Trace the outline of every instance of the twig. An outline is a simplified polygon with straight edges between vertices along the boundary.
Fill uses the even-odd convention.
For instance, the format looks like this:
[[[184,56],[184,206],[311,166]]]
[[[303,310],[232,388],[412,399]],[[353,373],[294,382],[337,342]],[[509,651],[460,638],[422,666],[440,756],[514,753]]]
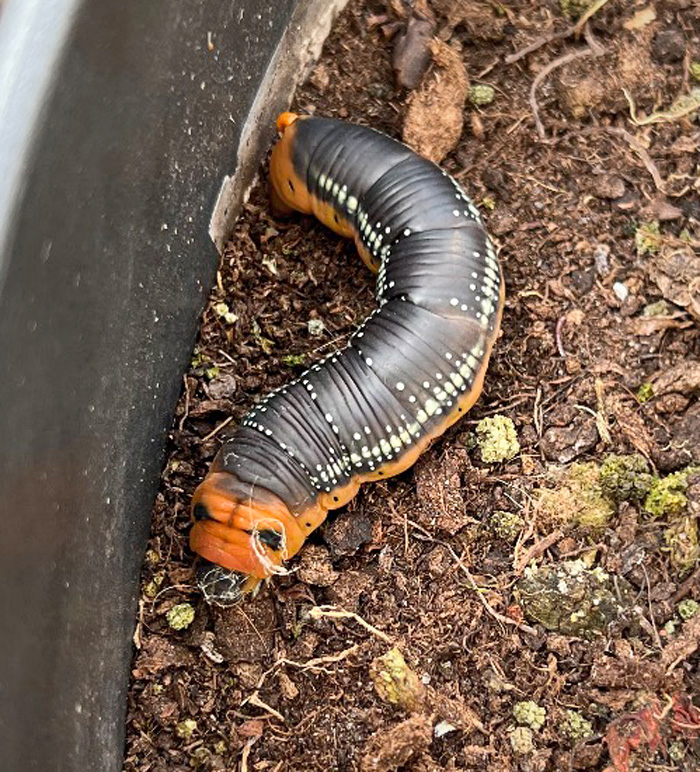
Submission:
[[[184,411],[183,415],[180,420],[178,426],[179,431],[182,432],[184,424],[187,419],[189,415],[190,401],[189,383],[186,373],[183,377],[185,396],[185,400]]]
[[[204,443],[216,435],[230,423],[234,420],[234,416],[230,416],[216,427],[199,442]]]
[[[585,26],[583,30],[589,48],[569,53],[554,60],[544,67],[535,78],[530,89],[529,101],[533,114],[538,134],[542,140],[545,138],[545,134],[544,127],[539,117],[539,109],[536,97],[536,89],[552,71],[577,59],[592,56],[596,57],[602,54],[605,50],[595,39],[589,27]]]
[[[393,643],[392,639],[386,634],[366,621],[356,613],[346,611],[330,605],[316,606],[309,611],[309,615],[313,620],[318,620],[324,617],[335,619],[353,619],[370,632],[378,637],[388,643]]]
[[[537,131],[540,138],[545,139],[546,134],[542,123],[539,117],[539,109],[536,97],[536,91],[538,87],[547,77],[551,72],[558,68],[578,59],[590,56],[597,55],[590,47],[585,49],[568,53],[552,61],[543,68],[534,79],[530,91],[529,98],[529,102],[535,121]]]
[[[283,715],[263,701],[258,695],[257,690],[242,702],[241,705],[248,703],[264,710],[274,717],[281,721],[282,723],[286,723],[286,720]]]
[[[240,772],[248,772],[248,759],[252,746],[258,738],[256,737],[250,737],[246,743],[243,749],[241,756],[241,761]]]
[[[526,624],[510,618],[497,612],[490,604],[483,594],[483,590],[479,587],[468,569],[464,564],[459,556],[455,552],[450,545],[445,543],[445,545],[451,554],[458,566],[465,574],[469,583],[484,607],[492,617],[502,624],[514,626],[523,631],[536,637],[537,631]]]
[[[532,559],[541,555],[548,549],[560,540],[563,536],[563,532],[558,530],[551,533],[531,546],[523,555],[518,558],[517,562],[514,566],[514,569],[517,574],[521,574],[524,569]]]
[[[604,6],[609,0],[597,0],[592,5],[588,7],[574,26],[573,28],[574,34],[578,36],[588,20]]]
[[[512,64],[529,54],[537,50],[546,44],[567,38],[574,33],[575,28],[572,26],[560,32],[549,34],[537,39],[527,46],[519,51],[506,56],[504,60],[506,64]]]
[[[637,139],[624,129],[613,127],[607,127],[606,131],[611,134],[623,138],[630,146],[633,151],[637,153],[646,168],[652,177],[656,188],[665,195],[667,194],[663,180],[658,169],[646,150]]]

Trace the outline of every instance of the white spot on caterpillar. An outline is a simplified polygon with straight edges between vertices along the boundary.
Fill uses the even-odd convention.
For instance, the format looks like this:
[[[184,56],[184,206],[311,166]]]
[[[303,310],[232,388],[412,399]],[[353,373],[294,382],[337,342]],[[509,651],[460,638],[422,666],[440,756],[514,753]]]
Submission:
[[[399,381],[399,382],[396,383],[396,389],[399,391],[403,391],[405,387],[404,383]]]

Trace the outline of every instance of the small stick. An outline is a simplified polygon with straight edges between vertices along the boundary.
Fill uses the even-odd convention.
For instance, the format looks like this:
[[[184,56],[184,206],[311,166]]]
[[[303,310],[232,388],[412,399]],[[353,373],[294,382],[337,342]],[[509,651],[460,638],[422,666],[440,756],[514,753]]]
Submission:
[[[202,438],[201,442],[202,444],[212,438],[234,420],[234,416],[230,416],[226,419],[213,430],[203,438]]]
[[[561,539],[563,535],[562,531],[557,530],[537,542],[528,549],[523,555],[519,557],[517,563],[514,567],[515,573],[520,574],[532,559],[539,556]]]
[[[525,624],[501,614],[493,608],[483,594],[483,590],[479,587],[468,569],[463,563],[460,557],[454,551],[450,545],[445,544],[459,567],[465,574],[472,588],[487,611],[492,617],[502,624],[515,626],[519,629],[536,637],[538,632],[533,628]]]
[[[640,142],[633,136],[623,129],[612,127],[607,127],[607,132],[616,136],[622,137],[639,156],[648,171],[652,177],[657,190],[665,194],[667,194],[663,180],[658,169],[646,150]]]
[[[392,639],[386,634],[366,621],[356,613],[343,610],[333,606],[326,605],[322,606],[315,606],[309,612],[309,616],[315,620],[325,617],[336,619],[353,619],[370,632],[378,637],[388,643],[393,643]]]
[[[609,0],[596,0],[582,15],[574,26],[573,29],[574,34],[578,36],[588,20],[604,6]]]

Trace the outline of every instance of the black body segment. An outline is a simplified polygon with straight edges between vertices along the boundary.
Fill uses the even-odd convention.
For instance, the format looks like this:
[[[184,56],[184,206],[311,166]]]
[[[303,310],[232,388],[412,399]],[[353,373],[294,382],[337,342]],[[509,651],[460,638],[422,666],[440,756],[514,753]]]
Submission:
[[[297,179],[304,181],[310,195],[349,222],[360,243],[378,261],[377,297],[379,305],[344,348],[310,368],[296,381],[262,400],[244,419],[238,431],[223,449],[223,469],[234,472],[244,483],[274,492],[294,513],[302,512],[320,496],[383,473],[384,469],[400,471],[404,459],[412,459],[429,439],[440,434],[473,400],[475,390],[479,390],[501,314],[502,281],[495,250],[482,225],[479,213],[455,180],[405,146],[373,130],[325,118],[306,117],[296,120],[290,160]],[[294,181],[286,181],[294,193]]]

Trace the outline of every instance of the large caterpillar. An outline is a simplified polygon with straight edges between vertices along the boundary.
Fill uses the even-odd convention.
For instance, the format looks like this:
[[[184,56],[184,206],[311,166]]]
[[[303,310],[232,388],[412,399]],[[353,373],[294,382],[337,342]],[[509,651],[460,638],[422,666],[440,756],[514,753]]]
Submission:
[[[391,477],[410,467],[429,444],[467,411],[478,398],[502,312],[504,287],[494,247],[483,227],[479,212],[453,177],[402,144],[374,130],[332,119],[283,113],[276,122],[281,136],[272,153],[270,168],[273,208],[282,213],[311,213],[342,236],[353,237],[363,261],[377,274],[377,307],[344,348],[311,367],[299,379],[260,401],[247,415],[231,439],[224,444],[193,498],[191,548],[204,558],[197,577],[208,600],[224,604],[235,603],[267,576],[285,572],[284,562],[299,550],[307,536],[323,522],[329,509],[341,507],[354,497],[361,483]]]

